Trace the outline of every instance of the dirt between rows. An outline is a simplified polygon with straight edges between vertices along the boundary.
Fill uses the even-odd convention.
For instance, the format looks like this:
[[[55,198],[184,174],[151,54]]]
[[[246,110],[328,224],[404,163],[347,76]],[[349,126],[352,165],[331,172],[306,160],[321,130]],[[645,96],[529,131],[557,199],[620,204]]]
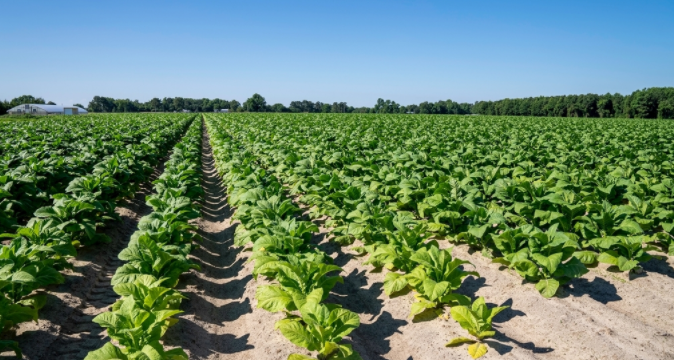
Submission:
[[[112,288],[110,281],[116,270],[123,262],[117,258],[118,253],[125,248],[131,236],[137,229],[137,225],[141,217],[149,214],[152,210],[145,202],[145,197],[153,192],[151,181],[160,176],[163,171],[163,163],[168,157],[159,162],[148,182],[144,183],[132,199],[126,200],[115,209],[123,221],[108,223],[101,231],[111,238],[111,242],[106,244],[97,244],[80,250],[77,257],[69,261],[73,265],[73,269],[62,272],[65,279],[64,284],[51,286],[44,290],[48,299],[44,308],[40,310],[38,323],[30,322],[22,323],[14,330],[7,334],[3,334],[3,338],[18,341],[25,359],[33,360],[50,359],[83,359],[89,351],[97,349],[109,341],[103,329],[91,321],[95,316],[105,311],[119,298]],[[0,359],[15,359],[12,352],[5,352],[0,355]]]
[[[472,297],[484,296],[490,305],[507,305],[511,307],[495,318],[496,337],[488,341],[490,349],[484,359],[674,359],[674,272],[672,259],[647,263],[643,274],[629,281],[620,274],[611,273],[603,265],[595,268],[563,289],[560,296],[546,300],[518,275],[462,245],[454,248],[454,256],[470,261],[482,277],[466,279],[459,292]],[[225,191],[215,171],[211,152],[204,134],[204,186],[206,193],[202,218],[198,223],[204,238],[202,248],[192,254],[202,263],[202,272],[192,272],[186,278],[182,289],[190,299],[186,302],[180,322],[167,333],[166,344],[183,347],[193,359],[286,359],[290,353],[311,354],[304,349],[295,346],[274,329],[274,323],[284,316],[256,308],[255,288],[266,283],[263,279],[254,280],[251,275],[253,264],[246,261],[251,254],[233,246],[233,236],[237,223],[230,218],[233,211],[226,203]],[[326,229],[322,227],[314,240],[334,258],[337,265],[342,266],[345,283],[336,285],[328,300],[360,314],[361,326],[346,339],[366,360],[384,359],[401,360],[470,359],[465,346],[457,348],[447,348],[443,345],[454,337],[467,335],[456,322],[437,319],[424,322],[413,322],[408,316],[413,296],[408,294],[392,298],[383,293],[383,281],[386,270],[372,273],[373,268],[362,264],[365,260],[354,252],[329,242]],[[441,247],[451,246],[445,241],[441,241]]]
[[[564,288],[558,297],[546,299],[516,274],[461,245],[454,248],[454,256],[470,261],[481,278],[467,277],[459,292],[474,298],[484,296],[489,304],[511,306],[495,318],[496,337],[487,341],[490,347],[485,359],[674,359],[674,263],[672,259],[651,261],[645,265],[643,273],[630,281],[600,265]],[[203,161],[205,197],[203,203],[203,217],[195,221],[203,238],[202,246],[191,255],[203,269],[183,275],[179,288],[189,299],[184,301],[179,322],[166,333],[164,344],[169,347],[182,346],[192,359],[286,359],[290,353],[311,354],[306,350],[295,346],[274,329],[274,323],[284,316],[256,308],[255,289],[266,281],[252,279],[253,264],[246,261],[251,254],[233,246],[233,237],[237,222],[231,220],[233,211],[226,203],[225,191],[216,172],[207,136],[204,132]],[[445,348],[444,344],[454,337],[467,335],[456,322],[437,319],[417,323],[408,317],[414,295],[406,294],[392,298],[383,293],[383,280],[387,270],[377,272],[354,252],[329,242],[326,229],[322,227],[314,240],[342,266],[345,283],[335,287],[328,300],[360,314],[361,325],[346,339],[365,360],[409,360],[470,359],[465,347]],[[16,336],[26,351],[26,359],[82,359],[90,349],[99,347],[108,337],[90,320],[115,300],[109,289],[109,277],[119,265],[115,255],[125,246],[123,240],[105,252],[87,257],[85,253],[76,260],[83,274],[72,274],[66,284],[49,290],[50,302],[41,315],[40,324],[21,325]],[[126,214],[124,224],[116,231],[128,238],[135,228],[135,221],[147,211],[137,196],[137,204],[119,209]],[[445,241],[441,241],[441,247],[451,246]]]

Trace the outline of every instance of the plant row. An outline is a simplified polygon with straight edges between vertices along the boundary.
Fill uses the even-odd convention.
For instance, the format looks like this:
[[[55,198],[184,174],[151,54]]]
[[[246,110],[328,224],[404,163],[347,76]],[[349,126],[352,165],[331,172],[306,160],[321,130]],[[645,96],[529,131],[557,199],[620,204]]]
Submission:
[[[261,160],[289,185],[293,194],[303,194],[302,201],[315,206],[315,215],[325,214],[334,221],[336,240],[347,245],[355,239],[370,241],[378,214],[384,211],[407,211],[417,220],[424,222],[437,237],[483,249],[485,255],[516,270],[546,297],[554,296],[561,285],[584,274],[599,262],[610,264],[616,271],[640,271],[640,264],[652,258],[651,251],[674,252],[672,232],[674,225],[674,156],[670,123],[626,120],[617,122],[568,120],[552,123],[545,119],[472,118],[372,116],[240,115],[234,114],[227,126],[255,148],[264,149]]]
[[[48,205],[51,201],[50,195],[64,193],[73,179],[92,173],[95,165],[99,163],[106,157],[122,151],[130,144],[137,144],[149,134],[160,132],[172,123],[181,119],[185,120],[185,115],[168,115],[143,117],[127,116],[101,116],[78,118],[62,117],[5,124],[0,140],[0,233],[8,232],[15,225],[24,225],[38,208]]]
[[[274,284],[258,286],[256,292],[257,306],[272,313],[285,312],[285,318],[276,322],[275,327],[289,340],[296,345],[318,353],[317,358],[323,360],[361,359],[360,355],[352,349],[351,345],[341,343],[344,338],[360,325],[359,315],[336,304],[326,302],[330,292],[337,283],[343,283],[343,278],[337,274],[343,269],[333,264],[332,259],[312,242],[313,235],[319,228],[313,223],[299,219],[301,211],[286,194],[278,180],[259,165],[254,155],[232,140],[213,118],[207,117],[206,122],[209,132],[217,169],[227,187],[228,203],[236,209],[233,218],[241,222],[235,233],[235,246],[250,246],[252,253],[248,261],[254,261],[253,277],[263,276]],[[297,360],[314,358],[300,354],[291,354],[288,359]]]
[[[187,257],[196,246],[195,241],[200,240],[196,227],[188,222],[200,217],[200,201],[202,197],[201,144],[202,134],[200,121],[193,121],[180,143],[176,144],[161,176],[154,183],[154,193],[145,199],[154,212],[140,219],[137,231],[133,234],[127,247],[119,253],[119,259],[127,262],[117,269],[111,281],[115,292],[122,297],[108,311],[95,317],[93,321],[106,329],[111,342],[87,355],[86,360],[136,359],[169,360],[186,360],[189,356],[180,348],[165,350],[160,340],[169,328],[178,322],[177,315],[183,312],[178,309],[186,297],[176,290],[180,275],[192,269],[201,269]]]
[[[479,273],[463,270],[469,262],[451,257],[452,249],[440,249],[438,242],[432,239],[433,235],[427,223],[415,218],[412,212],[387,207],[370,194],[363,194],[359,188],[352,186],[344,188],[339,176],[321,176],[321,183],[312,187],[313,192],[300,197],[300,201],[312,207],[310,212],[313,217],[328,216],[326,225],[331,227],[336,241],[350,244],[357,238],[365,245],[354,249],[363,254],[370,254],[369,259],[365,263],[380,268],[385,266],[388,270],[384,282],[384,290],[390,297],[409,289],[414,291],[416,300],[411,307],[410,317],[440,316],[446,319],[451,316],[476,339],[463,338],[449,342],[448,347],[472,341],[469,352],[473,357],[480,357],[488,351],[481,339],[494,335],[491,326],[493,317],[506,307],[488,308],[482,297],[473,303],[469,297],[456,292],[467,276],[479,277]],[[286,184],[296,184],[298,175],[290,176],[282,170],[287,167],[284,161],[310,163],[312,159],[302,160],[291,157],[273,157],[276,138],[268,140],[255,138],[246,133],[247,128],[229,128],[236,120],[224,116],[218,125],[233,132],[233,141],[240,143],[247,153],[252,154],[262,166]],[[302,194],[295,188],[290,188],[293,194]],[[319,196],[317,190],[323,191]]]
[[[77,256],[77,247],[110,241],[107,236],[98,231],[105,221],[120,219],[115,212],[116,204],[134,193],[143,181],[149,177],[158,161],[192,122],[192,118],[183,118],[178,122],[157,131],[137,143],[128,145],[96,164],[92,173],[73,179],[64,193],[52,195],[52,205],[43,207],[35,211],[35,217],[13,234],[4,234],[0,236],[11,239],[8,245],[3,245],[0,251],[0,303],[0,330],[6,330],[22,322],[37,321],[38,311],[46,304],[46,294],[36,291],[47,286],[63,283],[64,279],[60,271],[72,267],[68,259]],[[20,358],[21,353],[17,342],[8,340],[0,342],[0,350],[13,349]]]

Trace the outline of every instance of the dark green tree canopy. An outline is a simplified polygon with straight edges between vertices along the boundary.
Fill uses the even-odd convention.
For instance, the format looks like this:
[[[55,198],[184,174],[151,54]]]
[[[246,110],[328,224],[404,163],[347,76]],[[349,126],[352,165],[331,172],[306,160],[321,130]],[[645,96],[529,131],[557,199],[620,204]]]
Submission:
[[[9,104],[9,108],[10,108],[23,104],[45,104],[45,100],[42,98],[37,98],[31,95],[23,95],[18,97],[11,100]]]
[[[403,106],[395,101],[379,98],[373,107],[358,107],[348,106],[346,102],[323,103],[306,100],[298,101],[291,101],[288,107],[280,103],[269,105],[264,97],[257,93],[246,100],[243,105],[237,100],[208,99],[175,98],[154,98],[144,103],[137,100],[123,99],[95,96],[86,108],[93,112],[170,112],[188,110],[195,112],[209,112],[224,109],[231,111],[264,112],[347,113],[402,113],[425,114],[472,114],[522,116],[626,118],[653,118],[674,119],[674,87],[640,89],[629,95],[613,94],[608,93],[603,95],[592,94],[556,96],[544,96],[493,101],[479,101],[473,104],[444,100]],[[45,104],[44,99],[28,95],[23,95],[10,101],[0,102],[0,114],[4,114],[6,110],[17,105],[30,103]]]
[[[247,99],[243,106],[243,110],[251,112],[262,112],[266,111],[266,101],[264,97],[257,93],[255,93],[251,98]]]

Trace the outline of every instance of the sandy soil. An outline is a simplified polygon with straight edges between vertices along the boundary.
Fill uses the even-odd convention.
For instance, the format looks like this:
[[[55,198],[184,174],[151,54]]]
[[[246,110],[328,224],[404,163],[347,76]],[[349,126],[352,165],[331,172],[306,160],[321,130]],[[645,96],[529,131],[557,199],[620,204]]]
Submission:
[[[516,273],[506,270],[465,246],[456,246],[454,252],[455,256],[471,261],[482,278],[467,278],[460,292],[473,298],[484,295],[490,304],[512,306],[495,319],[498,335],[489,341],[490,351],[484,358],[603,359],[674,359],[674,298],[669,296],[674,288],[673,260],[646,263],[644,274],[629,281],[620,274],[611,273],[604,267],[598,267],[565,288],[561,296],[547,300],[541,297],[531,284],[524,283]],[[294,346],[273,329],[274,323],[283,316],[256,309],[255,288],[265,282],[251,279],[252,264],[245,262],[250,254],[233,247],[233,233],[237,224],[230,221],[232,210],[226,205],[223,188],[214,172],[210,150],[205,144],[204,157],[206,200],[204,206],[204,219],[199,223],[204,235],[203,249],[193,254],[204,264],[204,271],[191,273],[184,290],[190,293],[183,320],[169,332],[170,344],[183,346],[194,359],[285,359],[292,352],[310,354],[305,350]],[[366,359],[414,360],[455,358],[470,359],[465,347],[445,348],[444,344],[455,336],[466,335],[454,321],[434,320],[416,323],[407,317],[413,298],[411,294],[390,298],[383,293],[382,285],[385,272],[372,272],[373,267],[361,265],[365,258],[356,257],[355,253],[328,242],[325,228],[314,239],[335,258],[335,263],[344,268],[345,284],[336,286],[329,300],[360,314],[361,325],[347,340]],[[451,246],[446,242],[442,242],[443,247]]]
[[[466,279],[459,292],[474,298],[484,295],[489,304],[512,306],[495,318],[496,337],[488,341],[490,349],[484,359],[674,359],[674,260],[654,260],[646,264],[642,275],[629,280],[600,266],[563,289],[561,296],[547,300],[541,297],[531,284],[524,283],[516,273],[506,270],[463,245],[454,248],[454,256],[471,261],[482,277]],[[193,271],[183,276],[180,288],[190,299],[184,302],[180,321],[167,332],[164,343],[169,346],[182,346],[193,359],[285,359],[292,353],[310,354],[306,350],[294,346],[272,327],[282,316],[256,308],[255,289],[265,281],[252,279],[252,264],[246,262],[249,253],[233,247],[233,236],[237,223],[231,221],[232,209],[226,204],[225,191],[217,176],[208,142],[204,141],[204,189],[203,218],[196,221],[205,240],[191,256],[202,265],[202,272]],[[344,269],[345,284],[336,286],[328,299],[360,314],[361,326],[346,339],[367,360],[407,360],[470,359],[465,347],[445,348],[444,344],[453,337],[466,335],[456,322],[437,319],[417,323],[408,318],[412,293],[390,298],[383,293],[382,284],[386,270],[377,273],[371,266],[361,265],[366,260],[349,250],[328,242],[326,228],[314,238]],[[126,222],[117,230],[121,239],[106,249],[92,249],[90,255],[83,253],[77,261],[81,274],[69,274],[67,283],[49,291],[50,301],[38,325],[21,326],[17,333],[29,359],[82,359],[87,351],[102,345],[104,332],[89,320],[114,301],[114,294],[109,291],[109,277],[118,265],[115,257],[134,228],[137,220],[145,211],[142,197],[121,210]],[[451,246],[443,240],[441,247]]]
[[[91,321],[97,315],[107,310],[119,298],[112,289],[110,281],[116,270],[123,262],[116,257],[126,246],[131,236],[137,229],[137,224],[141,217],[150,213],[152,209],[145,204],[145,197],[152,193],[152,183],[146,182],[132,199],[127,201],[116,208],[116,212],[122,217],[122,222],[112,222],[101,230],[113,240],[108,244],[100,244],[82,249],[76,258],[70,261],[73,265],[75,271],[68,270],[63,273],[65,280],[64,284],[49,287],[45,291],[48,297],[47,305],[41,310],[38,323],[23,323],[13,332],[2,334],[4,338],[12,339],[18,341],[26,359],[32,360],[51,359],[83,359],[89,351],[99,348],[109,340],[101,327]],[[155,170],[149,181],[156,179],[163,171],[163,159]],[[4,352],[0,359],[14,359],[10,352]]]

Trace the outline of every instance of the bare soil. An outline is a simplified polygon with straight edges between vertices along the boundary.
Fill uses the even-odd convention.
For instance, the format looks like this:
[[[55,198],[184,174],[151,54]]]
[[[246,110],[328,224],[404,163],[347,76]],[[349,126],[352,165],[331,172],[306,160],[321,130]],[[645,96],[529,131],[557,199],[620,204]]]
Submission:
[[[141,185],[141,189],[135,194],[134,198],[126,201],[116,208],[117,214],[122,218],[122,222],[113,222],[106,224],[102,231],[112,239],[109,244],[99,244],[81,249],[76,258],[71,260],[74,271],[67,270],[63,273],[65,280],[64,284],[51,286],[45,290],[48,300],[44,308],[40,310],[38,323],[22,323],[11,333],[2,335],[6,338],[18,341],[26,360],[54,359],[83,359],[89,351],[99,348],[109,341],[103,328],[91,321],[95,316],[105,311],[119,298],[112,288],[110,281],[116,270],[123,262],[116,257],[126,246],[131,236],[137,229],[139,219],[153,210],[145,204],[145,197],[153,192],[151,181],[157,178],[163,171],[164,158],[155,169],[150,181]],[[0,359],[15,359],[12,352],[3,352]]]
[[[454,247],[454,256],[471,261],[481,278],[467,277],[459,292],[474,298],[484,296],[491,305],[507,305],[511,307],[495,318],[496,337],[487,341],[490,347],[486,359],[674,359],[674,262],[672,258],[646,263],[642,274],[630,279],[603,266],[593,268],[589,273],[566,286],[558,297],[546,299],[514,272],[505,269],[464,245]],[[180,289],[189,299],[184,302],[180,321],[167,332],[164,343],[169,346],[182,346],[193,359],[286,359],[290,353],[311,354],[287,341],[273,326],[283,314],[271,314],[256,307],[255,288],[266,281],[252,279],[252,264],[247,262],[250,253],[233,246],[233,236],[237,223],[231,220],[232,209],[227,205],[225,191],[215,169],[207,136],[204,132],[203,158],[204,188],[203,217],[196,221],[203,239],[202,246],[191,254],[202,266],[202,272],[193,271],[183,276]],[[345,339],[367,360],[409,360],[470,359],[465,347],[445,348],[444,344],[454,337],[467,335],[456,322],[437,319],[416,322],[407,317],[414,298],[410,293],[391,298],[383,293],[383,280],[387,270],[377,272],[353,252],[329,242],[326,228],[314,240],[344,268],[345,283],[336,285],[328,300],[360,314],[361,326]],[[135,223],[145,211],[142,194],[130,205],[119,210],[126,220],[117,230],[120,234],[110,247],[77,257],[77,267],[83,273],[69,275],[67,283],[49,291],[51,301],[44,310],[39,325],[20,326],[17,336],[29,359],[82,359],[88,350],[99,347],[106,339],[100,329],[89,320],[102,311],[116,299],[109,286],[109,277],[117,266],[116,255],[135,228]],[[441,241],[443,248],[451,245]]]
[[[471,261],[481,278],[467,278],[459,292],[474,298],[484,296],[490,305],[507,305],[511,307],[495,318],[496,337],[488,341],[491,350],[484,358],[540,359],[674,359],[674,297],[670,296],[674,287],[674,260],[654,260],[645,265],[645,273],[630,280],[601,266],[565,287],[558,298],[545,299],[517,274],[501,267],[479,253],[461,245],[454,248],[454,256]],[[232,210],[226,204],[225,192],[213,167],[212,156],[205,140],[204,149],[205,190],[204,217],[199,223],[204,239],[203,249],[193,255],[204,263],[203,272],[193,272],[184,289],[190,298],[182,321],[169,331],[170,344],[183,346],[193,359],[286,359],[290,353],[311,354],[305,350],[295,346],[274,329],[274,324],[283,314],[271,314],[256,307],[255,288],[266,281],[251,279],[252,264],[246,262],[250,254],[233,247],[233,234],[237,223],[230,220]],[[407,317],[414,298],[411,293],[391,298],[383,293],[383,280],[386,270],[377,272],[353,252],[327,241],[327,230],[322,228],[315,240],[326,251],[332,254],[336,264],[343,267],[345,283],[336,286],[328,300],[360,314],[361,326],[346,339],[366,360],[383,359],[399,360],[470,359],[465,347],[447,348],[443,345],[454,337],[467,335],[455,322],[438,319],[416,322]],[[442,241],[442,247],[449,247],[449,243]]]

